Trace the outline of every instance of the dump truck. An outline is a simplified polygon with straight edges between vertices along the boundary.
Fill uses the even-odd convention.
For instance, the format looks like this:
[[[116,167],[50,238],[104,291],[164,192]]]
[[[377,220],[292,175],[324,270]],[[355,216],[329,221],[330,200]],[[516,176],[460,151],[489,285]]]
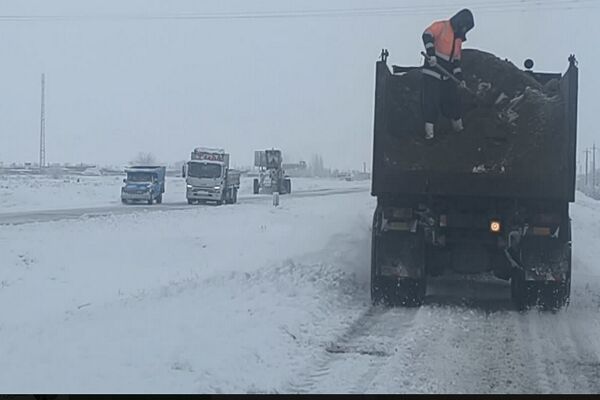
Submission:
[[[127,177],[123,179],[124,186],[121,189],[121,200],[123,204],[128,204],[132,202],[136,202],[143,201],[150,205],[154,202],[158,204],[162,204],[162,196],[165,191],[165,183],[166,167],[162,166],[133,166],[125,169]]]
[[[237,202],[238,191],[240,186],[240,172],[229,167],[229,156],[224,149],[219,149],[203,147],[197,147],[191,153],[191,160],[184,165],[182,171],[182,175],[186,180],[186,196],[188,204],[207,202],[214,202],[218,205],[225,204],[233,204]]]
[[[291,179],[287,176],[282,164],[283,160],[281,150],[275,149],[260,151],[255,151],[255,167],[259,167],[259,177],[253,180],[253,193],[256,194],[262,193],[269,194],[276,192],[282,194],[287,194],[291,193]]]
[[[578,75],[577,61],[571,54],[566,73],[544,73],[531,71],[532,63],[529,59],[524,70],[489,53],[468,49],[463,51],[462,65],[467,84],[477,96],[461,91],[465,131],[454,133],[447,119],[440,119],[433,142],[424,139],[424,122],[420,105],[422,74],[419,67],[388,66],[386,50],[376,64],[372,183],[371,194],[378,199],[372,225],[371,261],[371,295],[373,302],[409,306],[418,306],[424,303],[428,277],[454,272],[459,274],[486,273],[510,282],[510,295],[519,310],[535,306],[547,309],[557,309],[569,303],[571,282],[571,227],[569,208],[575,194]]]

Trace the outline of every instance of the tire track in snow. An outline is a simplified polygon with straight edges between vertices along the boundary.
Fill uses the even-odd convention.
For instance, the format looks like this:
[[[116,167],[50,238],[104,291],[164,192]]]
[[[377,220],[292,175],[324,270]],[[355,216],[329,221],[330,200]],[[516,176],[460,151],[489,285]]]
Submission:
[[[516,313],[504,311],[490,313],[465,307],[425,306],[419,316],[419,322],[415,324],[416,342],[412,348],[404,345],[400,339],[400,350],[381,370],[380,375],[367,390],[368,392],[387,393],[506,393],[537,392],[537,378],[531,375],[529,359],[526,350],[527,343],[522,341],[519,332],[519,325],[515,319]]]
[[[452,308],[442,307],[432,315],[430,325],[436,320],[448,320],[446,324],[438,324],[436,345],[427,349],[425,360],[433,367],[429,379],[437,380],[441,393],[536,393],[537,380],[530,373],[530,362],[516,320],[517,313],[510,311],[500,311],[490,312],[466,307]],[[440,354],[446,354],[441,360]]]
[[[595,346],[587,335],[582,334],[580,330],[575,328],[575,324],[566,324],[568,336],[571,342],[574,350],[577,357],[573,361],[575,364],[575,370],[579,370],[587,380],[589,391],[591,393],[600,393],[600,358],[598,354],[597,346]],[[586,329],[587,332],[593,331],[598,332],[598,327],[596,323],[594,329]]]
[[[338,337],[319,350],[305,371],[301,372],[296,380],[289,384],[290,392],[297,393],[362,393],[364,388],[371,382],[380,368],[390,356],[393,351],[391,347],[398,334],[402,334],[402,328],[411,328],[413,320],[418,313],[418,309],[393,309],[377,306],[373,306],[362,314]],[[347,374],[347,366],[352,370],[352,374]],[[400,321],[395,317],[400,316]]]
[[[524,321],[530,333],[529,341],[533,352],[532,357],[537,360],[538,372],[541,380],[544,384],[543,391],[550,393],[597,393],[600,389],[600,363],[597,353],[593,350],[593,346],[589,347],[584,345],[578,337],[580,333],[575,330],[576,321],[571,320],[568,315],[563,312],[552,314],[530,312]]]
[[[527,340],[523,337],[519,322],[520,314],[514,311],[503,311],[495,313],[487,313],[484,317],[483,326],[480,337],[481,346],[477,347],[473,345],[470,360],[477,360],[476,365],[480,372],[481,380],[473,382],[470,392],[495,393],[536,393],[540,391],[539,385],[535,375],[531,373],[531,364],[532,360],[528,355]]]

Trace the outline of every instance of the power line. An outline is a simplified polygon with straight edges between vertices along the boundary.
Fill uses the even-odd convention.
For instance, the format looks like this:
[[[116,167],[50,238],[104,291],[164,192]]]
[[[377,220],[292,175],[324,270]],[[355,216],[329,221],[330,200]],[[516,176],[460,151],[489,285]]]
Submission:
[[[251,11],[211,13],[197,13],[193,12],[164,14],[118,14],[72,15],[0,15],[0,22],[41,22],[64,21],[91,21],[95,20],[122,21],[140,20],[144,21],[161,20],[219,20],[309,18],[369,17],[390,17],[411,16],[435,13],[454,12],[459,5],[446,2],[438,4],[385,7],[291,10],[287,11]],[[470,2],[471,7],[478,13],[523,12],[534,12],[554,10],[579,10],[600,7],[599,1],[593,0],[508,0],[504,2],[497,1],[485,2]]]

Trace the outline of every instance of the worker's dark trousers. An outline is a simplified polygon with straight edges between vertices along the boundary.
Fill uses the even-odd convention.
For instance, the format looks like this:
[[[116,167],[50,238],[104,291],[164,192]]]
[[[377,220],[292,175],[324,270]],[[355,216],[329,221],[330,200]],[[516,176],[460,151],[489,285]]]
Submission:
[[[440,111],[444,117],[454,120],[459,120],[462,116],[462,109],[457,87],[455,83],[449,79],[444,81],[428,75],[423,74],[422,79],[422,107],[425,122],[436,124]]]

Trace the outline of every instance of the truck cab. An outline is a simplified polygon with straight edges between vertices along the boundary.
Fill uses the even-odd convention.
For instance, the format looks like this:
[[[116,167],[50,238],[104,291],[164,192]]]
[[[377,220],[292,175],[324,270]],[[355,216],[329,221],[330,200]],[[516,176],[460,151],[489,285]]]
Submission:
[[[136,166],[124,169],[127,175],[123,182],[125,184],[121,189],[121,200],[123,204],[128,204],[132,202],[144,201],[151,205],[154,201],[158,204],[162,203],[162,195],[165,190],[165,176],[166,168],[157,166]]]
[[[189,204],[211,201],[215,202],[219,204],[227,203],[231,204],[237,202],[237,194],[240,182],[240,175],[237,171],[229,169],[229,155],[222,150],[199,148],[192,152],[192,159],[187,162],[183,170],[183,175],[186,179],[186,197]]]

